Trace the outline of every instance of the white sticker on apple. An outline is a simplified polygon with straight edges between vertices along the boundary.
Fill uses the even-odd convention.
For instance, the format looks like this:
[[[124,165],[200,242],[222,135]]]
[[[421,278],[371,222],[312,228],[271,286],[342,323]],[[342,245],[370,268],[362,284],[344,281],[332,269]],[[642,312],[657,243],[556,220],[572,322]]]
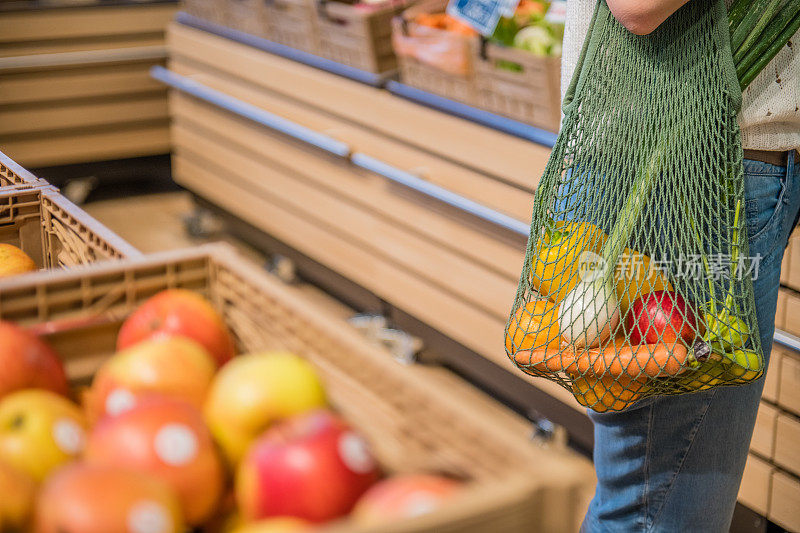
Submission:
[[[160,429],[156,435],[154,440],[154,444],[156,455],[165,463],[172,466],[182,466],[187,464],[194,460],[197,455],[199,447],[198,439],[192,429],[182,424],[167,424]]]
[[[346,466],[352,471],[356,473],[363,474],[372,471],[375,467],[375,462],[364,439],[352,432],[346,432],[340,438],[338,445],[339,454]]]
[[[168,533],[173,531],[174,527],[171,516],[164,506],[156,502],[146,500],[137,503],[130,509],[127,519],[127,526],[130,533]]]
[[[430,494],[423,492],[416,492],[409,495],[405,505],[405,516],[409,517],[417,517],[432,512],[437,506],[437,500]]]
[[[133,393],[125,389],[115,389],[106,397],[105,407],[106,413],[113,416],[120,414],[131,409],[135,406],[136,399]]]
[[[56,420],[53,426],[53,438],[56,445],[63,453],[70,455],[77,455],[83,451],[85,440],[85,433],[82,427],[73,420],[64,418]]]

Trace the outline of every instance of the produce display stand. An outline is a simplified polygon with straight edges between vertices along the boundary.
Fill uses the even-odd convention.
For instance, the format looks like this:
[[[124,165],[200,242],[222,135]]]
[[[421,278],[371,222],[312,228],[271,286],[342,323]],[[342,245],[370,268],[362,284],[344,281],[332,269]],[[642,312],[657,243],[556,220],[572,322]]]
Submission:
[[[524,376],[511,367],[502,347],[503,331],[519,275],[536,177],[550,155],[546,147],[415,104],[381,90],[312,68],[182,24],[174,24],[169,31],[171,66],[153,73],[171,88],[175,180],[194,194],[306,258],[300,272],[339,297],[343,286],[354,291],[343,298],[375,303],[401,327],[421,336],[451,366],[524,412],[535,413],[569,429],[571,438],[585,449],[592,445],[591,423],[571,395],[556,385]]]
[[[5,154],[0,151],[0,193],[15,190],[21,190],[44,186],[48,185],[46,181],[40,179],[18,164]]]
[[[262,5],[262,17],[267,33],[267,38],[284,45],[309,53],[316,53],[318,46],[318,36],[316,25],[315,4],[313,0],[270,0]]]
[[[31,257],[40,269],[51,269],[84,265],[101,260],[137,257],[141,254],[118,236],[73,204],[51,187],[41,187],[23,190],[0,191],[0,243],[15,245]]]
[[[497,130],[538,144],[542,146],[550,148],[554,145],[558,134],[481,109],[433,94],[390,79],[385,86],[393,94],[417,103]]]
[[[169,143],[165,90],[150,79],[147,73],[151,66],[165,63],[164,29],[175,12],[176,3],[161,1],[129,2],[0,2],[0,100],[4,106],[0,114],[0,146],[20,163],[31,168],[169,153]]]
[[[354,68],[287,45],[274,42],[259,36],[253,35],[197,17],[185,12],[179,12],[175,18],[176,22],[186,26],[202,30],[263,51],[362,83],[377,87],[383,86],[386,80],[386,75],[381,75]]]
[[[479,48],[475,62],[476,75],[475,79],[478,103],[483,108],[498,114],[517,118],[526,123],[537,125],[549,131],[556,132],[560,128],[561,114],[560,73],[561,61],[560,57],[544,57],[535,55],[527,51],[503,46],[484,40]],[[514,65],[517,70],[510,70],[499,65]]]
[[[179,12],[175,19],[176,23],[200,30],[303,64],[374,87],[384,87],[394,95],[437,110],[541,145],[548,148],[554,146],[556,135],[552,132],[444,97],[412,87],[394,80],[391,74],[378,75],[343,64],[222,25],[213,23],[185,12]]]
[[[323,57],[363,70],[380,74],[394,72],[397,68],[397,60],[391,42],[391,20],[407,6],[403,0],[390,0],[382,4],[365,4],[371,8],[334,0],[317,0],[316,18],[319,52]]]
[[[65,359],[68,374],[75,385],[86,384],[102,361],[114,352],[114,339],[123,319],[149,296],[168,288],[184,288],[204,294],[223,316],[235,336],[240,352],[285,348],[307,359],[320,373],[333,406],[365,435],[383,468],[389,473],[432,472],[454,476],[469,482],[464,494],[448,505],[426,515],[367,528],[343,521],[319,531],[338,532],[451,532],[482,533],[493,530],[509,533],[576,531],[593,484],[590,461],[558,446],[538,446],[500,422],[488,397],[466,401],[422,367],[399,365],[388,352],[370,343],[346,323],[330,317],[224,245],[209,245],[195,249],[163,253],[131,260],[103,263],[79,270],[42,273],[0,283],[0,319],[40,326],[50,333],[47,339]]]

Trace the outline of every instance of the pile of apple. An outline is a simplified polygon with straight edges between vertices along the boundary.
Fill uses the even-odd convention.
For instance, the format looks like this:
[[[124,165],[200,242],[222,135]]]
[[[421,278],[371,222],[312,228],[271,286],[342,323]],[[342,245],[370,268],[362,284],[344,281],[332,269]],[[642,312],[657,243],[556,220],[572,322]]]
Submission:
[[[0,323],[0,532],[33,530],[38,533],[178,533],[194,527],[206,531],[251,533],[307,530],[342,517],[359,524],[378,524],[431,511],[458,493],[462,484],[439,475],[398,475],[381,480],[381,470],[363,437],[329,408],[321,379],[306,360],[287,352],[263,352],[234,356],[234,342],[224,322],[207,300],[187,290],[168,290],[154,296],[128,317],[119,332],[117,353],[105,361],[78,403],[73,401],[60,358],[39,336],[14,324]]]

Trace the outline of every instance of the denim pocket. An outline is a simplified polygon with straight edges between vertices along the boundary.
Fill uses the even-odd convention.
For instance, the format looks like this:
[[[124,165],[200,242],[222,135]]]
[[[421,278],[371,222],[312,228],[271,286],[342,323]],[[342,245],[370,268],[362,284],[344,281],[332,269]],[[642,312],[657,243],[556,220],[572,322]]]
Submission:
[[[756,161],[745,160],[744,169],[745,209],[749,238],[751,244],[762,236],[780,220],[786,186],[786,168]]]

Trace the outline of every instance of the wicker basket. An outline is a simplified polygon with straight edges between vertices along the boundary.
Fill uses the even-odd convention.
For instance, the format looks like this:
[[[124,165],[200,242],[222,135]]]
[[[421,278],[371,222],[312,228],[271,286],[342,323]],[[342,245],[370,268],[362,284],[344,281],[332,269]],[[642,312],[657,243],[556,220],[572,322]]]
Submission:
[[[180,287],[201,292],[217,307],[234,333],[240,350],[288,349],[306,358],[319,370],[334,407],[366,436],[386,472],[441,472],[467,480],[469,489],[450,505],[424,516],[371,528],[357,527],[345,521],[320,531],[372,533],[417,532],[522,533],[572,531],[582,515],[586,492],[593,481],[589,462],[563,450],[538,447],[500,423],[480,404],[463,403],[463,398],[433,383],[421,369],[396,363],[388,353],[366,341],[346,323],[330,317],[254,265],[248,264],[227,246],[209,245],[190,250],[164,253],[133,260],[106,263],[79,270],[42,273],[0,282],[0,319],[16,321],[50,333],[48,339],[64,358],[68,374],[75,384],[86,384],[104,358],[113,352],[115,338],[122,319],[147,298],[162,289]]]
[[[269,37],[264,19],[263,6],[263,0],[227,0],[226,4],[225,19],[225,24],[230,28],[261,37]]]
[[[137,257],[142,254],[65,198],[52,187],[0,192],[0,243],[11,244],[20,248],[35,261],[38,267],[46,269],[83,265],[100,260]]]
[[[223,25],[227,23],[227,18],[226,13],[228,9],[228,0],[184,0],[183,8],[186,13],[213,23]]]
[[[49,185],[46,181],[38,178],[22,167],[0,151],[0,193],[15,190],[24,190]]]
[[[477,105],[489,111],[499,114],[555,132],[559,130],[561,113],[560,104],[560,58],[536,56],[526,51],[502,46],[488,42],[483,42],[475,62],[478,99]],[[516,65],[517,70],[510,70],[500,65]]]
[[[316,6],[313,0],[264,0],[262,12],[268,38],[273,41],[300,50],[314,54],[318,53],[318,32],[316,24]]]
[[[472,105],[477,105],[477,89],[475,83],[474,60],[479,42],[477,37],[469,37],[446,31],[421,26],[413,21],[418,14],[443,12],[447,3],[440,0],[430,0],[416,5],[406,10],[392,21],[393,46],[397,55],[401,81],[405,84],[451,99]]]
[[[378,4],[353,4],[332,0],[323,0],[318,3],[317,20],[319,40],[319,55],[355,68],[375,73],[389,72],[397,69],[397,61],[391,42],[392,18],[400,13],[408,5],[403,2],[392,0]]]

